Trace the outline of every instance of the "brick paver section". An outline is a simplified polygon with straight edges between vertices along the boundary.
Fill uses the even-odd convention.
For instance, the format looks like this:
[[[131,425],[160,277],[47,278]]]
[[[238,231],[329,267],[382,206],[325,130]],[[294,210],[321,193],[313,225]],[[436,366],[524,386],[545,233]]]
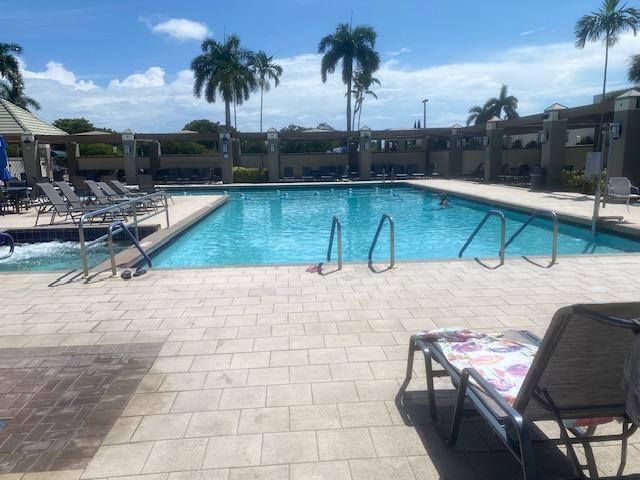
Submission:
[[[9,420],[8,425],[0,431],[0,473],[17,472],[35,472],[85,467],[94,455],[133,395],[140,381],[148,371],[162,345],[157,343],[13,349],[0,349],[0,418]]]
[[[380,274],[371,273],[365,265],[348,265],[340,272],[326,276],[306,273],[304,267],[228,268],[166,271],[156,270],[130,281],[100,277],[87,284],[77,279],[69,284],[60,283],[56,274],[3,275],[3,307],[0,314],[0,347],[28,348],[164,342],[161,351],[88,466],[41,478],[156,480],[212,479],[219,480],[266,479],[483,479],[520,478],[517,464],[480,421],[465,422],[459,447],[448,449],[426,417],[423,362],[415,362],[415,379],[408,387],[409,406],[399,408],[395,399],[404,376],[409,335],[420,329],[458,325],[489,332],[526,328],[542,336],[557,308],[574,303],[634,301],[640,299],[640,255],[561,257],[559,264],[547,270],[511,257],[503,267],[490,271],[472,260],[398,264],[396,269]],[[539,456],[542,478],[567,478],[566,464],[554,454]],[[614,474],[619,450],[613,446],[596,446],[595,453],[602,475]],[[640,473],[640,453],[635,437],[630,446],[627,473]],[[441,379],[437,384],[445,415],[450,408],[451,384]],[[411,408],[409,425],[405,423],[406,408]]]

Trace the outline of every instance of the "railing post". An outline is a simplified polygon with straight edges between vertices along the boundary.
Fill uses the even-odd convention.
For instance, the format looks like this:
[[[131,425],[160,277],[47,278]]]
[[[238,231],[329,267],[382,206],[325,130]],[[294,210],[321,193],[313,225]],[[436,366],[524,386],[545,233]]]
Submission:
[[[139,233],[138,223],[137,216],[137,209],[135,208],[133,209],[134,229],[135,237],[138,242],[140,238]]]
[[[86,251],[85,239],[83,227],[85,215],[82,215],[79,221],[79,231],[80,253],[83,264],[83,273],[84,277],[88,277],[89,275],[88,261]]]
[[[109,226],[108,233],[108,245],[109,253],[111,264],[112,275],[114,276],[117,275],[117,271],[116,267],[114,251],[113,246],[113,224]]]
[[[342,226],[340,220],[337,220],[337,231],[338,237],[337,241],[338,249],[338,269],[342,269],[343,260],[342,259]]]
[[[390,225],[390,267],[388,268],[393,268],[395,265],[395,235],[394,220],[391,216],[387,214],[383,214],[379,223],[368,253],[368,263],[370,267],[373,262],[373,253],[383,226],[385,220],[388,220]]]
[[[169,214],[168,203],[168,199],[167,194],[163,192],[162,195],[162,196],[164,199],[165,214],[166,216],[167,228],[171,227],[170,226]]]
[[[390,226],[390,265],[392,269],[395,265],[395,223],[392,217],[388,217]]]
[[[337,232],[337,247],[338,251],[337,255],[338,259],[338,269],[342,269],[342,227],[340,219],[335,215],[332,220],[332,226],[330,235],[330,239],[326,258],[327,262],[331,262],[331,256],[334,237]]]
[[[558,235],[559,225],[557,213],[552,210],[551,215],[554,223],[553,228],[552,251],[552,256],[551,265],[556,264],[557,258],[557,249]]]
[[[500,257],[500,265],[504,265],[505,261],[505,256],[506,228],[506,220],[503,214],[500,216],[501,226],[501,234]]]

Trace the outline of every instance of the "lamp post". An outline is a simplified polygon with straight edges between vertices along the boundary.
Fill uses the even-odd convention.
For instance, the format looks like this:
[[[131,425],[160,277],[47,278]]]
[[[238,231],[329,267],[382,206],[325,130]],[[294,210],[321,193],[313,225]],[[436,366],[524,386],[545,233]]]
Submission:
[[[429,101],[428,99],[424,99],[423,101],[422,99],[423,107],[423,128],[426,128],[426,106],[428,101]]]

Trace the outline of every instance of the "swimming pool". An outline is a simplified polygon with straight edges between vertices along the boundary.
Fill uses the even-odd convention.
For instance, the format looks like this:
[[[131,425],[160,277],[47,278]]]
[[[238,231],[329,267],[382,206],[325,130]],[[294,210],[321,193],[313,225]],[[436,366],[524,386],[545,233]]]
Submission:
[[[382,214],[391,214],[395,221],[395,254],[397,260],[456,259],[460,249],[491,206],[452,196],[448,197],[451,208],[439,208],[437,194],[408,186],[387,186],[381,187],[357,186],[277,189],[273,188],[237,189],[228,191],[231,200],[198,223],[154,255],[154,267],[169,268],[235,265],[308,264],[325,261],[332,218],[335,214],[341,219],[343,227],[343,256],[345,262],[366,262],[369,248]],[[557,254],[640,252],[640,243],[622,236],[600,233],[594,237],[588,229],[568,224],[560,224]],[[507,256],[549,255],[551,249],[552,222],[537,218],[506,251]],[[491,218],[465,253],[465,257],[496,257],[499,249],[499,221]],[[506,216],[507,237],[520,227],[529,216],[502,208]],[[385,225],[373,260],[383,262],[389,255],[388,233]],[[211,191],[184,191],[184,195],[210,194]]]

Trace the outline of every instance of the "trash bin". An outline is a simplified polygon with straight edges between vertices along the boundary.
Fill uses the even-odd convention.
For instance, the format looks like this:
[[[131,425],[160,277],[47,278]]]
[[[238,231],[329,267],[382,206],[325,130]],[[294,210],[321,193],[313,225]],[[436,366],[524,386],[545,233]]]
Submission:
[[[546,170],[541,167],[535,167],[532,171],[530,175],[531,186],[531,190],[541,190],[545,187],[546,174]]]

